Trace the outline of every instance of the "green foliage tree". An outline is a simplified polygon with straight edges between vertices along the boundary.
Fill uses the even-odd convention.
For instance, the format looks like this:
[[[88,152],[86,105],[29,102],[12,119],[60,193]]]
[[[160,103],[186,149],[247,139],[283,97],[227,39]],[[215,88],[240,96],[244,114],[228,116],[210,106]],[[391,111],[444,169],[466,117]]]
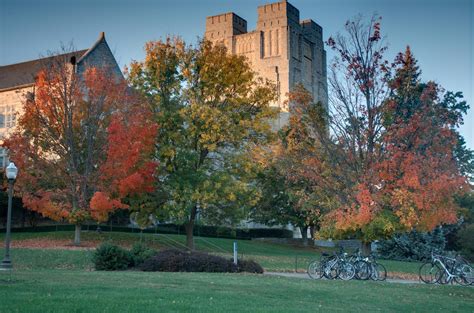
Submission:
[[[320,103],[314,103],[311,94],[301,85],[297,85],[289,95],[290,118],[289,123],[280,130],[278,140],[271,150],[261,149],[261,158],[263,166],[259,175],[259,183],[263,196],[253,212],[253,218],[258,221],[269,224],[283,224],[290,223],[300,228],[303,238],[306,238],[307,229],[310,228],[312,234],[319,229],[321,216],[337,207],[338,197],[344,194],[336,180],[337,174],[337,163],[341,161],[338,156],[337,146],[330,140],[326,108]]]
[[[198,213],[203,220],[219,224],[232,224],[246,216],[246,211],[259,198],[254,182],[255,174],[252,152],[255,147],[267,144],[272,138],[270,122],[278,113],[268,105],[275,99],[275,87],[259,78],[252,70],[245,57],[228,54],[225,47],[203,40],[195,47],[187,46],[182,40],[175,38],[146,43],[146,57],[144,61],[131,63],[129,79],[132,86],[146,97],[159,127],[156,143],[156,158],[160,164],[159,174],[160,187],[157,196],[159,218],[184,222],[188,247],[193,249],[193,229]]]

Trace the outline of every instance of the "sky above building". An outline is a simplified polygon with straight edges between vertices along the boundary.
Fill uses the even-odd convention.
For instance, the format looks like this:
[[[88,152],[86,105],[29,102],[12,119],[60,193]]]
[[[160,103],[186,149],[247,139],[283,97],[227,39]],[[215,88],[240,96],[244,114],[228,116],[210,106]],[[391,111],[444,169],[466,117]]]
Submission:
[[[248,21],[248,31],[255,28],[257,16],[257,6],[275,1],[252,0],[101,0],[0,0],[0,66],[35,59],[59,48],[62,43],[72,42],[78,50],[90,47],[98,37],[100,32],[104,30],[108,42],[119,64],[122,68],[133,60],[143,60],[145,42],[162,38],[168,35],[179,35],[189,43],[193,43],[204,33],[206,16],[232,11]],[[299,9],[301,19],[311,18],[323,27],[324,40],[343,29],[345,21],[359,14],[370,17],[374,12],[382,16],[382,30],[389,48],[387,56],[391,60],[409,44],[422,69],[422,79],[435,81],[447,90],[463,92],[466,100],[473,108],[469,112],[461,129],[470,149],[474,148],[474,1],[468,0],[293,0],[289,2]],[[334,54],[328,50],[328,64]]]

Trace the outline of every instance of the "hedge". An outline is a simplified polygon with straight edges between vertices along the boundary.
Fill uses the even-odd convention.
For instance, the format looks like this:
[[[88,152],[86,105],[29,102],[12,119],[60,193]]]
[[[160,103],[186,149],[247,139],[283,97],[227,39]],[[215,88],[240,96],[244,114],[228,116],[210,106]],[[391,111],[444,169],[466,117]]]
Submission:
[[[229,273],[239,272],[258,273],[260,274],[264,272],[263,268],[257,263],[251,260],[239,261],[236,266],[231,259],[227,259],[221,256],[214,255],[203,252],[174,249],[170,249],[166,250],[163,250],[157,253],[143,262],[138,268],[143,271],[180,272],[231,272]]]
[[[195,236],[235,239],[269,238],[293,238],[293,232],[287,229],[265,228],[255,228],[251,229],[241,228],[236,228],[217,226],[195,225],[194,232]],[[46,225],[48,226],[43,226],[16,228],[12,228],[12,232],[41,232],[64,231],[73,231],[75,227],[74,225]],[[183,225],[171,224],[161,224],[154,227],[143,230],[143,233],[181,234],[185,234],[185,230]],[[101,231],[106,232],[110,231],[121,232],[140,232],[140,229],[131,227],[122,226],[100,225]],[[83,225],[83,230],[87,229],[88,230],[93,231],[97,230],[98,225]]]

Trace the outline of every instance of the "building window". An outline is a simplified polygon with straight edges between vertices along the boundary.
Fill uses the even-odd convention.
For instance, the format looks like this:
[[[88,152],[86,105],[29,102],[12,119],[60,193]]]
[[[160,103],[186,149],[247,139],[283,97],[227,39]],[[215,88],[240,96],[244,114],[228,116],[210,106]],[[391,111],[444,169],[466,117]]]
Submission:
[[[14,127],[16,124],[16,117],[14,113],[12,114],[7,114],[6,117],[5,122],[5,126],[8,128]]]
[[[4,106],[0,107],[0,128],[10,128],[15,126],[16,124],[16,113],[14,109],[14,106],[10,105],[6,105],[8,106]]]
[[[0,168],[5,168],[6,166],[7,161],[8,163],[8,158],[7,156],[6,149],[2,148],[0,148]]]
[[[272,30],[268,31],[268,56],[272,56],[272,31],[270,31]]]

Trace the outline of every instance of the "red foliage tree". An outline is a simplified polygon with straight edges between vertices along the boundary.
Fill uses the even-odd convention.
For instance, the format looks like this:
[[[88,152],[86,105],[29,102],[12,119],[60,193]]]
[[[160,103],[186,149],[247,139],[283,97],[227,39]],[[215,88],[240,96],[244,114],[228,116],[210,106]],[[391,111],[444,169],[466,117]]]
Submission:
[[[134,134],[143,134],[142,127],[136,119],[143,116],[144,112],[134,113],[140,106],[140,102],[130,94],[124,80],[111,74],[107,69],[87,68],[82,74],[78,73],[64,56],[60,55],[50,59],[39,74],[36,82],[34,99],[26,101],[23,114],[19,119],[17,130],[3,144],[8,149],[10,157],[20,169],[16,187],[21,195],[25,206],[55,220],[65,220],[76,225],[75,244],[80,244],[80,229],[83,222],[90,218],[103,221],[112,210],[126,207],[121,199],[133,192],[143,192],[126,186],[130,176],[138,175],[143,182],[136,188],[141,188],[149,179],[146,175],[152,175],[149,164],[141,160],[147,151],[148,137],[138,137]],[[119,141],[120,132],[124,132],[122,154],[131,153],[136,157],[120,168],[110,165],[115,155],[111,152]],[[117,184],[124,185],[120,193],[115,194],[110,190]],[[137,141],[132,144],[126,143],[128,138]],[[127,132],[132,133],[135,137],[128,137]],[[144,153],[138,153],[136,149],[143,149]],[[131,115],[131,119],[124,119],[127,114]],[[112,183],[106,184],[106,176]],[[129,152],[129,147],[136,148]],[[142,190],[148,191],[148,186]]]
[[[139,197],[144,193],[152,193],[155,188],[155,173],[158,163],[152,160],[158,126],[149,118],[152,116],[148,110],[141,108],[137,108],[132,112],[115,114],[108,129],[108,147],[106,160],[100,168],[99,191],[95,192],[90,203],[92,217],[99,221],[107,221],[108,213],[121,208],[129,208],[129,204],[124,203],[124,199]]]
[[[464,102],[458,102],[456,96],[449,92],[443,95],[439,87],[434,82],[421,83],[419,79],[419,70],[409,48],[397,57],[395,77],[391,81],[391,97],[384,103],[383,110],[384,130],[381,145],[383,149],[379,159],[371,165],[370,170],[354,188],[355,194],[354,200],[329,215],[329,220],[335,221],[333,226],[340,231],[360,232],[364,240],[368,242],[374,239],[391,236],[393,233],[415,229],[422,231],[429,231],[442,224],[456,223],[459,209],[454,197],[468,190],[467,178],[460,171],[455,154],[458,136],[455,129],[462,121],[462,117],[466,112],[467,108]]]

